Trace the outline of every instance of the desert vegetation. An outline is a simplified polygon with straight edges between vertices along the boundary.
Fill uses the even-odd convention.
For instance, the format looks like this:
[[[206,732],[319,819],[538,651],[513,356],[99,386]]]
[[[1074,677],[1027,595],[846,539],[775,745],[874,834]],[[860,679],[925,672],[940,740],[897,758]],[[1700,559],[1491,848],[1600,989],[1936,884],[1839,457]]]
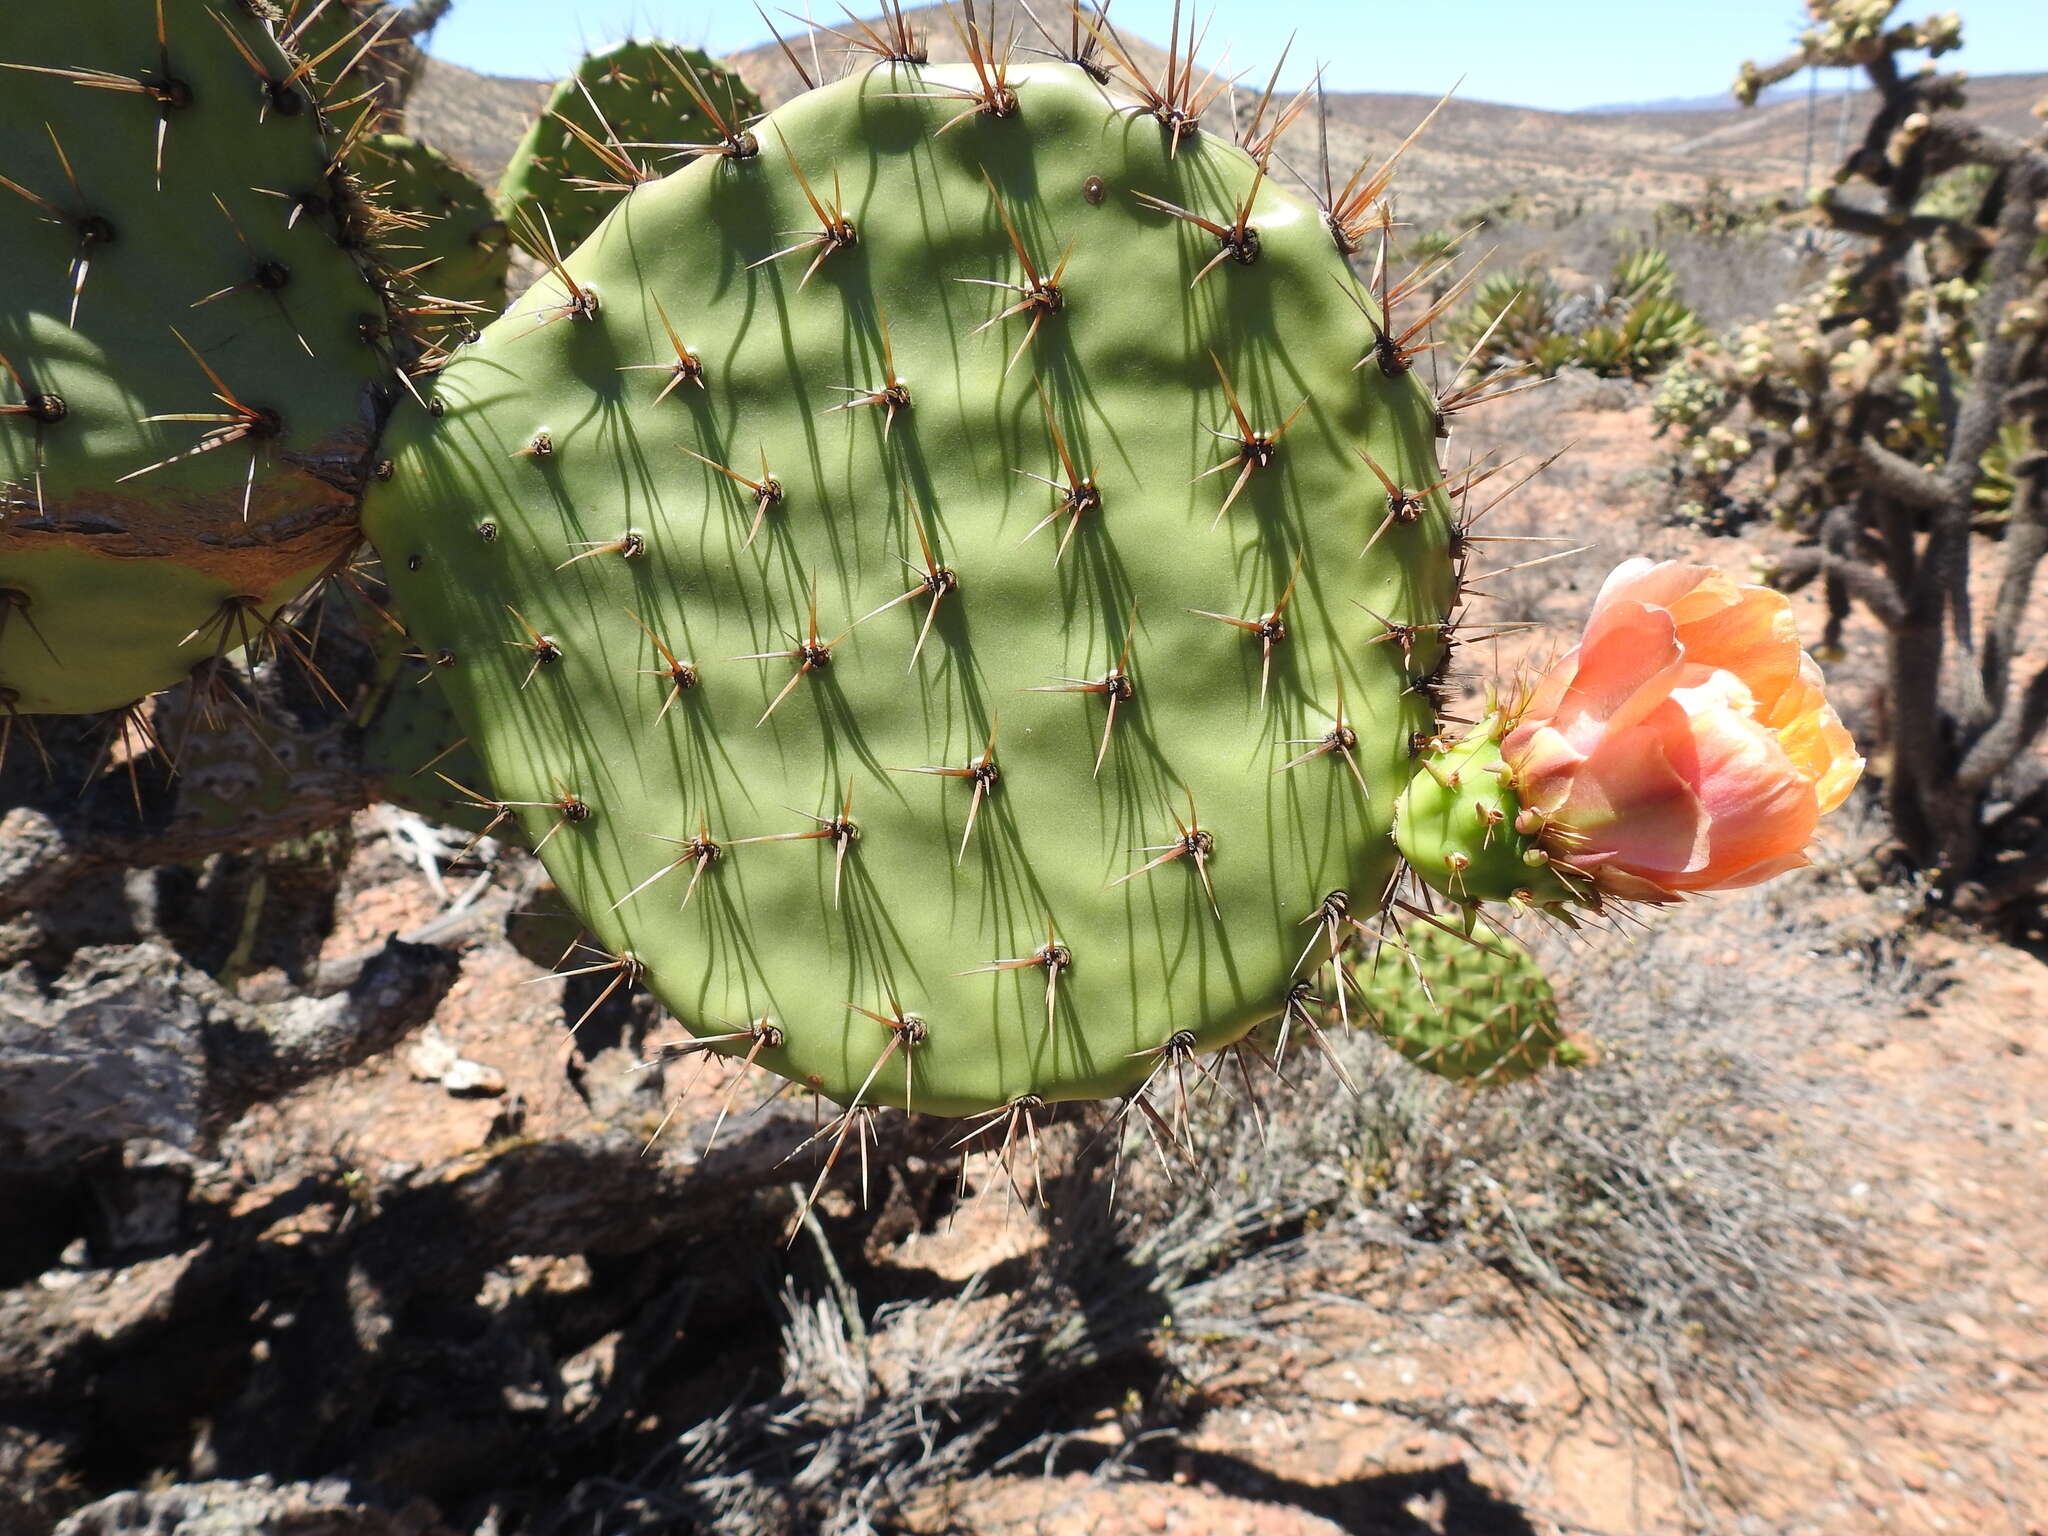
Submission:
[[[136,395],[149,434],[181,433],[171,530],[60,613],[50,530],[73,535],[147,495],[78,471],[55,319],[0,303],[0,1533],[2035,1532],[2048,1501],[2048,1224],[2024,1195],[2048,1134],[2048,78],[1969,80],[1946,67],[1968,16],[1911,19],[1883,0],[1815,0],[1795,45],[1742,67],[1729,112],[1565,116],[1527,164],[1483,147],[1513,109],[1234,84],[1164,41],[1008,6],[902,11],[784,34],[736,58],[625,44],[569,82],[482,80],[434,58],[447,7],[325,0],[208,22],[220,79],[262,79],[264,129],[321,125],[290,219],[334,232],[315,269],[256,275],[151,334]],[[1575,818],[1522,739],[1555,709],[1604,575],[1627,560],[1714,565],[1768,598],[1800,770],[1774,792],[1830,813],[1816,840],[1708,823],[1692,886],[1656,872],[1626,826]],[[1100,528],[1140,516],[1075,381],[1113,377],[1071,338],[1090,279],[1069,219],[1171,232],[1174,304],[1215,331],[1175,366],[1216,412],[1136,483],[1182,484],[1219,541],[1281,507],[1324,439],[1262,349],[1277,333],[1323,396],[1355,355],[1322,352],[1307,318],[1235,328],[1238,271],[1304,276],[1361,340],[1374,424],[1344,473],[1371,491],[1361,534],[1330,535],[1367,580],[1416,607],[1328,616],[1314,567],[1330,552],[1261,550],[1252,596],[1227,613]],[[1004,168],[933,154],[1002,279],[970,279],[1002,414],[962,393],[965,447],[918,458],[950,421],[884,201],[851,199],[801,131],[830,126],[846,79],[930,62],[931,89],[889,98],[943,147],[1006,123],[1037,47],[1084,82],[1059,111],[1145,130],[1108,175],[1041,147],[1074,196],[1049,215]],[[802,543],[805,494],[829,494],[759,414],[722,419],[710,300],[687,312],[607,208],[686,208],[676,241],[739,238],[711,185],[752,160],[792,166],[790,208],[734,281],[768,285],[792,357],[846,280],[855,317],[817,394],[849,482],[919,485],[878,553]],[[1004,546],[1071,607],[1075,676],[1033,673],[988,707],[948,689],[975,610],[978,550],[933,486],[1010,433],[1034,454]],[[67,325],[145,314],[99,230],[97,160],[67,185],[46,146],[64,142],[0,96],[0,196],[22,240],[55,233]],[[1220,933],[1289,983],[1250,1034],[1199,1014],[1130,1051],[1132,962],[1106,983],[1092,943],[1132,920],[1160,949]],[[851,933],[856,957],[942,944],[990,919],[960,904],[977,871],[1016,947],[975,952],[929,983],[870,965],[829,1053],[787,1040],[791,992],[831,993],[841,975],[823,938],[799,978],[761,987],[786,953],[746,924],[774,901]],[[793,593],[758,644],[699,644],[642,576],[678,466],[712,505],[690,604],[743,606],[720,562]],[[1226,921],[1291,857],[1232,843],[1233,776],[1314,848],[1369,844],[1357,878],[1272,933]],[[562,395],[465,394],[512,338],[580,358],[567,376],[607,400],[602,473]],[[1074,779],[1115,807],[1114,880],[1085,817],[1022,833],[1039,749],[1073,731]],[[1229,643],[1231,707],[1169,718],[1159,650],[1177,605],[1194,647]],[[1272,771],[1147,766],[1269,701],[1289,726]],[[193,174],[170,61],[85,92],[45,67],[36,90],[121,98],[161,123],[166,178]],[[561,720],[594,720],[600,685],[570,670],[599,647],[630,681],[633,729],[597,726],[563,779]],[[947,1056],[945,986],[983,987],[997,1065]],[[215,545],[261,546],[299,586],[220,601]],[[877,724],[856,657],[885,650],[889,688],[940,678],[919,722]],[[1864,73],[1818,136],[1812,104],[1752,104],[1824,65]],[[492,489],[443,529],[438,486],[540,484],[578,513],[571,526]],[[1318,694],[1291,653],[1326,622],[1365,660]],[[294,378],[285,424],[231,348],[272,345]],[[599,316],[652,348],[601,366],[576,351]],[[718,762],[764,789],[746,802],[681,800]],[[1260,196],[1319,215],[1300,241],[1258,235]],[[680,981],[666,959],[701,919],[719,956]],[[839,732],[825,796],[785,765]],[[223,248],[254,254],[256,217],[229,187]],[[320,458],[269,437],[330,406]],[[198,326],[223,303],[259,317],[219,344]],[[150,7],[80,0],[105,32]]]

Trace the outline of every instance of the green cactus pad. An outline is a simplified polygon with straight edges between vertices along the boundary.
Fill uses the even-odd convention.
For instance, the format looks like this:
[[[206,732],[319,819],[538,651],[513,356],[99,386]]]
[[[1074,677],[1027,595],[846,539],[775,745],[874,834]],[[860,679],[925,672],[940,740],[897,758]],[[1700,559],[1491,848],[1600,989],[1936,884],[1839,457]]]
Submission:
[[[629,41],[583,59],[576,72],[556,85],[544,110],[519,145],[500,180],[498,202],[506,223],[515,229],[539,225],[542,212],[560,252],[579,246],[621,201],[621,192],[605,188],[620,181],[619,169],[590,144],[626,146],[623,153],[637,165],[661,169],[672,163],[675,152],[653,147],[717,143],[720,133],[685,84],[691,78],[725,122],[740,129],[763,111],[760,99],[735,75],[700,51],[662,42]]]
[[[1434,889],[1463,906],[1489,901],[1558,908],[1577,899],[1572,885],[1552,867],[1536,838],[1516,830],[1523,807],[1502,762],[1499,745],[1506,723],[1488,716],[1456,743],[1432,748],[1400,797],[1395,828],[1399,847],[1412,869]]]
[[[402,407],[366,518],[402,614],[483,757],[489,776],[600,943],[630,962],[690,1030],[716,1036],[771,1018],[779,1034],[761,1062],[836,1099],[951,1113],[1128,1091],[1182,1050],[1218,1048],[1285,1009],[1309,921],[1339,889],[1369,909],[1397,866],[1389,825],[1415,737],[1435,729],[1425,682],[1443,656],[1434,630],[1395,646],[1383,621],[1436,626],[1452,606],[1451,509],[1440,490],[1393,503],[1363,456],[1407,487],[1437,484],[1435,403],[1414,373],[1381,367],[1359,288],[1316,210],[1266,182],[1229,246],[1146,198],[1235,224],[1257,175],[1248,154],[1216,135],[1173,137],[1156,121],[1113,109],[1076,67],[1015,70],[1005,111],[977,111],[968,69],[881,67],[793,100],[759,127],[760,155],[702,160],[633,194],[588,243],[438,374],[429,411]],[[1029,284],[1005,217],[1054,296],[1010,311]],[[798,172],[837,228],[828,238]],[[1251,423],[1240,432],[1222,377]]]
[[[1517,940],[1475,921],[1469,938],[1418,920],[1407,927],[1404,948],[1383,944],[1353,972],[1377,1032],[1414,1064],[1446,1079],[1473,1084],[1504,1084],[1526,1078],[1551,1065],[1572,1066],[1583,1060],[1583,1052],[1561,1032],[1553,990],[1536,961]]]
[[[402,134],[381,134],[368,139],[353,158],[353,166],[379,207],[397,216],[400,223],[379,241],[384,260],[396,271],[411,273],[410,284],[424,294],[479,308],[478,324],[504,310],[513,243],[482,185],[440,151]]]
[[[171,684],[265,619],[355,543],[354,511],[393,378],[378,341],[387,326],[385,302],[361,248],[359,213],[330,164],[317,111],[266,28],[243,8],[166,0],[160,41],[154,5],[138,0],[10,7],[0,63],[0,237],[9,273],[0,303],[0,701],[21,712],[83,713],[120,706]]]

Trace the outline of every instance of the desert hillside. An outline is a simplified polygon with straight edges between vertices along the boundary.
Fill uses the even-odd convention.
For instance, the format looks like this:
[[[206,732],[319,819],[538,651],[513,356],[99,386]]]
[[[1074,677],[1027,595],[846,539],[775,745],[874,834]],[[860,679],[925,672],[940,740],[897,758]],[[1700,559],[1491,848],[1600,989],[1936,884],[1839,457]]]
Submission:
[[[1743,195],[1794,191],[1801,185],[1811,123],[1814,167],[1834,164],[1843,103],[1835,96],[1811,111],[1804,98],[1746,111],[1731,104],[1719,110],[1549,112],[1477,101],[1452,101],[1410,154],[1403,206],[1416,218],[1434,221],[1510,204],[1526,212],[1636,208],[1695,197],[1714,179]],[[545,95],[547,83],[482,75],[432,59],[410,108],[415,128],[486,178],[496,178]],[[1427,113],[1437,97],[1423,93],[1333,92],[1326,95],[1328,154],[1339,180],[1366,154],[1384,155]],[[2018,135],[2031,130],[2030,106],[2048,91],[2048,74],[1987,75],[1971,84],[1970,106],[1986,123]],[[772,107],[799,92],[803,82],[772,39],[729,59]],[[792,22],[783,36],[808,69],[829,79],[858,62],[840,37],[822,29],[812,37]],[[1297,176],[1321,180],[1313,112],[1295,128],[1284,154]],[[937,60],[961,57],[959,38],[934,10],[906,12]],[[1016,34],[1019,54],[1047,42],[1023,10],[1008,3],[997,8],[997,36]],[[1128,35],[1124,42],[1141,69],[1163,68],[1164,48]],[[1232,56],[1218,66],[1261,83],[1271,63]],[[1211,124],[1226,122],[1229,109],[1221,99],[1208,113]],[[1455,59],[1447,52],[1442,69],[1445,89],[1455,80]],[[1237,110],[1248,111],[1255,92],[1240,86]],[[1851,101],[1846,119],[1860,125],[1862,105]]]

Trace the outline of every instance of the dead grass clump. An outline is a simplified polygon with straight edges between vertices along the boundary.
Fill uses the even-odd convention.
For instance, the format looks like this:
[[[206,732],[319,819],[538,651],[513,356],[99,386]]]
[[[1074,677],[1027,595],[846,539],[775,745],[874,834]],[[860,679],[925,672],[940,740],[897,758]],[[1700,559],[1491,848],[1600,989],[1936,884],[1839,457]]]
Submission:
[[[1031,1341],[1028,1310],[1009,1298],[984,1296],[974,1283],[944,1300],[889,1304],[866,1318],[854,1293],[841,1284],[810,1298],[785,1285],[780,1380],[776,1391],[738,1398],[719,1414],[686,1430],[623,1484],[585,1484],[558,1529],[585,1529],[601,1511],[606,1529],[621,1530],[620,1515],[641,1510],[658,1518],[647,1529],[675,1529],[679,1519],[691,1530],[740,1536],[803,1532],[807,1536],[859,1536],[889,1528],[912,1499],[963,1475],[1017,1387]]]

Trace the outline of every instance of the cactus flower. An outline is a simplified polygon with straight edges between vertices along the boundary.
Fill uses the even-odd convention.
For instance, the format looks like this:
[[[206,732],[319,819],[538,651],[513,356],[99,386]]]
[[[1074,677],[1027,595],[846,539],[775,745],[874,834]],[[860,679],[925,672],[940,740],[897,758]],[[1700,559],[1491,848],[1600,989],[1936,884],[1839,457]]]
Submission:
[[[1849,734],[1824,696],[1818,666],[1801,650],[1787,597],[1769,588],[1740,584],[1713,567],[1635,559],[1616,567],[1601,588],[1580,644],[1539,677],[1499,749],[1529,825],[1557,860],[1589,876],[1606,894],[1661,903],[1691,893],[1745,887],[1809,862],[1806,850],[1820,817],[1844,801],[1864,767]]]

